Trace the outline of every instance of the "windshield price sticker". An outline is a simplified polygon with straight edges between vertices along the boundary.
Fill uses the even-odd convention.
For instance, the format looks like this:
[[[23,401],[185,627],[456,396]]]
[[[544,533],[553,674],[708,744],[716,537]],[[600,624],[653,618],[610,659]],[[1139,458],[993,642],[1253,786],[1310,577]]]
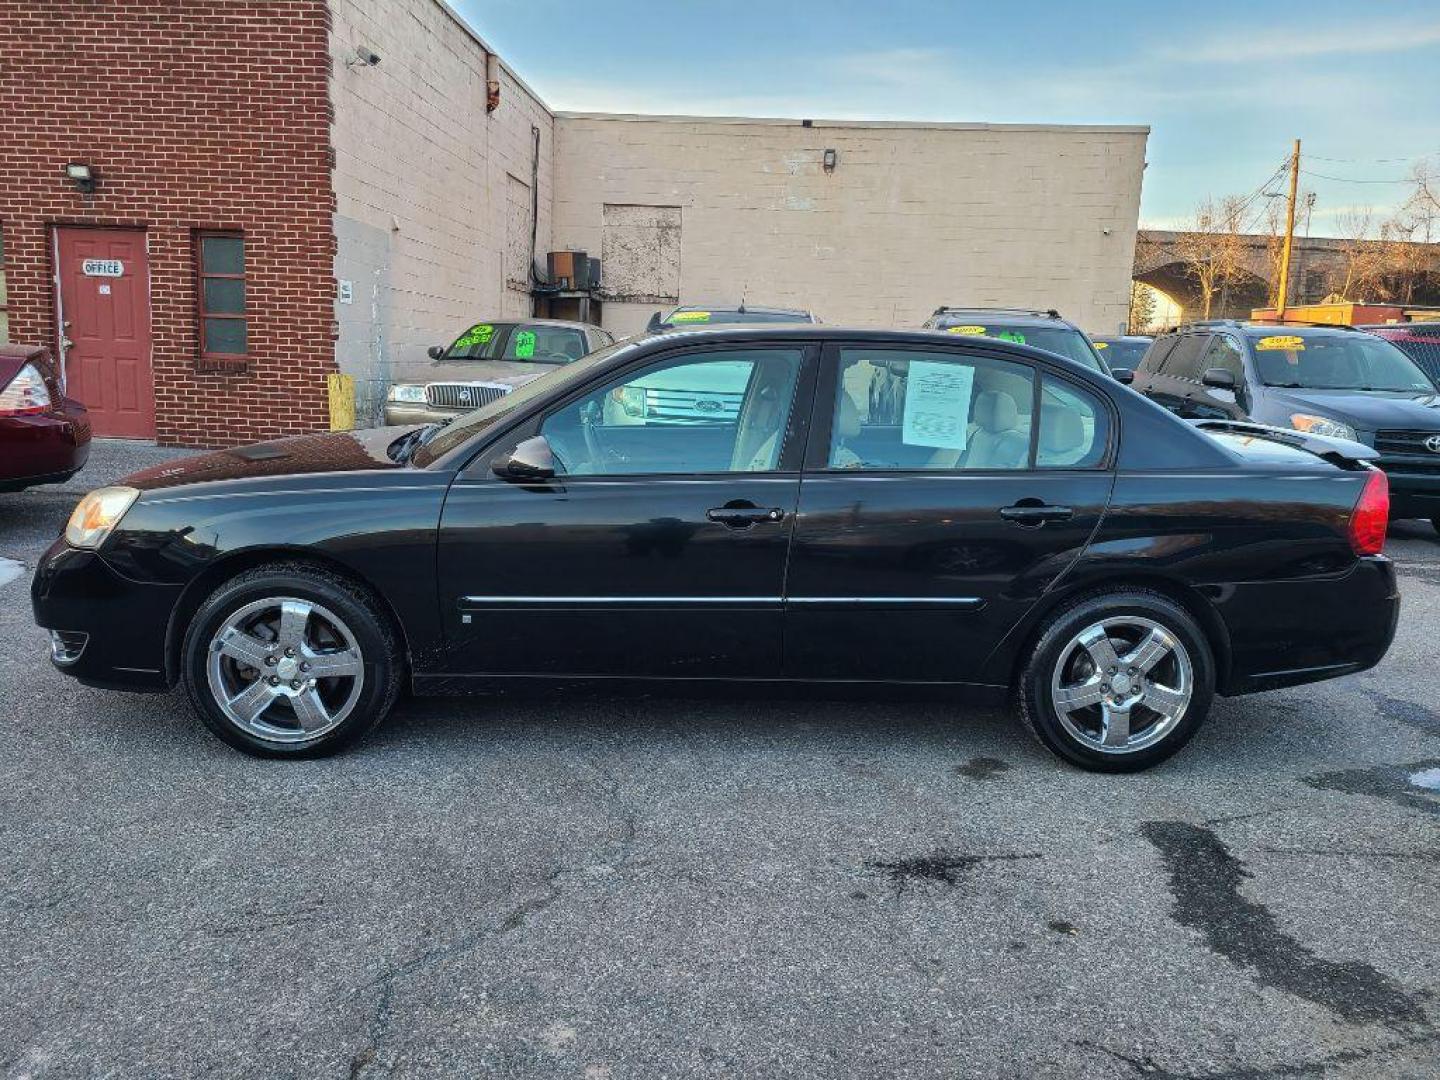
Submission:
[[[1000,331],[992,335],[998,340],[1003,340],[1021,344],[1026,344],[1026,337],[1022,334],[1016,331]]]
[[[1270,336],[1260,339],[1255,346],[1257,351],[1283,350],[1288,351],[1304,351],[1305,347],[1304,340],[1298,336]]]
[[[123,264],[122,260],[100,259],[84,259],[82,263],[82,274],[91,277],[106,277],[117,278],[123,276]]]
[[[528,359],[533,358],[536,345],[536,334],[532,331],[520,330],[515,333],[515,357],[521,359]]]
[[[490,341],[494,333],[494,326],[490,324],[479,324],[472,327],[454,343],[453,349],[461,349],[486,344]]]
[[[671,319],[671,323],[697,323],[708,322],[711,318],[711,313],[707,311],[687,311],[675,313]]]
[[[972,366],[914,360],[909,365],[902,423],[902,441],[908,445],[965,450],[968,438],[968,423],[975,371]]]
[[[977,335],[982,335],[986,334],[986,328],[982,326],[972,325],[962,325],[947,328],[947,332],[956,334]]]
[[[1097,350],[1106,350],[1109,346],[1109,342],[1101,342],[1097,341],[1092,343]]]

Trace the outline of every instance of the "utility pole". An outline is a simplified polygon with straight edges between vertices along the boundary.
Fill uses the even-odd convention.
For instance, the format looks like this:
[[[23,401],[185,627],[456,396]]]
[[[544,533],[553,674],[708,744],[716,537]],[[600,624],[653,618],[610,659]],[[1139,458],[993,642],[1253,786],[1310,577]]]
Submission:
[[[1283,321],[1285,317],[1289,288],[1289,277],[1292,253],[1296,212],[1301,141],[1297,138],[1294,143],[1287,203],[1286,226],[1282,251],[1276,315],[1277,320]]]

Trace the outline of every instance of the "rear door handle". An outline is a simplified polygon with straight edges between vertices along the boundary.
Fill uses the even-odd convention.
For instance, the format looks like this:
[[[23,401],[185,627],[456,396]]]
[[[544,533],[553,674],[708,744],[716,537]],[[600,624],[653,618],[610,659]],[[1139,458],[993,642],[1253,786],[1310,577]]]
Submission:
[[[1068,521],[1074,517],[1073,508],[1044,504],[1018,504],[1000,509],[999,514],[1001,518],[1023,527],[1038,527],[1050,522]]]
[[[708,520],[736,529],[745,529],[761,522],[781,522],[786,515],[782,508],[763,508],[750,505],[727,504],[726,506],[707,510],[706,515]]]

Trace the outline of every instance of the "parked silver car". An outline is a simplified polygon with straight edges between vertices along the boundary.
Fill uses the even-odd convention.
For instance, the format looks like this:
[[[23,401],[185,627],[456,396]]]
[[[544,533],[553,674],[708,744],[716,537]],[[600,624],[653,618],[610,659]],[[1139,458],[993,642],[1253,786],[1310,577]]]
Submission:
[[[613,336],[595,325],[561,320],[534,319],[480,322],[471,326],[448,346],[435,346],[428,351],[434,362],[428,381],[396,383],[389,388],[384,413],[385,424],[394,425],[441,422],[492,402],[552,369],[613,343]]]

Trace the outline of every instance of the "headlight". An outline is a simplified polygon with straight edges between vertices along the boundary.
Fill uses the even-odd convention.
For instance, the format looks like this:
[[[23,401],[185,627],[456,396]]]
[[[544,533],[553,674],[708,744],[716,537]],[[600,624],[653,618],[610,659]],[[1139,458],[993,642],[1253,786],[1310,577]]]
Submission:
[[[1351,426],[1326,417],[1298,413],[1291,415],[1290,420],[1292,427],[1297,430],[1318,435],[1346,439],[1352,441],[1356,440],[1356,433]]]
[[[422,404],[426,402],[425,386],[413,384],[396,384],[391,386],[387,396],[390,401],[402,403]]]
[[[85,496],[72,513],[65,529],[65,538],[70,547],[97,550],[140,495],[138,489],[122,486],[99,488]]]

